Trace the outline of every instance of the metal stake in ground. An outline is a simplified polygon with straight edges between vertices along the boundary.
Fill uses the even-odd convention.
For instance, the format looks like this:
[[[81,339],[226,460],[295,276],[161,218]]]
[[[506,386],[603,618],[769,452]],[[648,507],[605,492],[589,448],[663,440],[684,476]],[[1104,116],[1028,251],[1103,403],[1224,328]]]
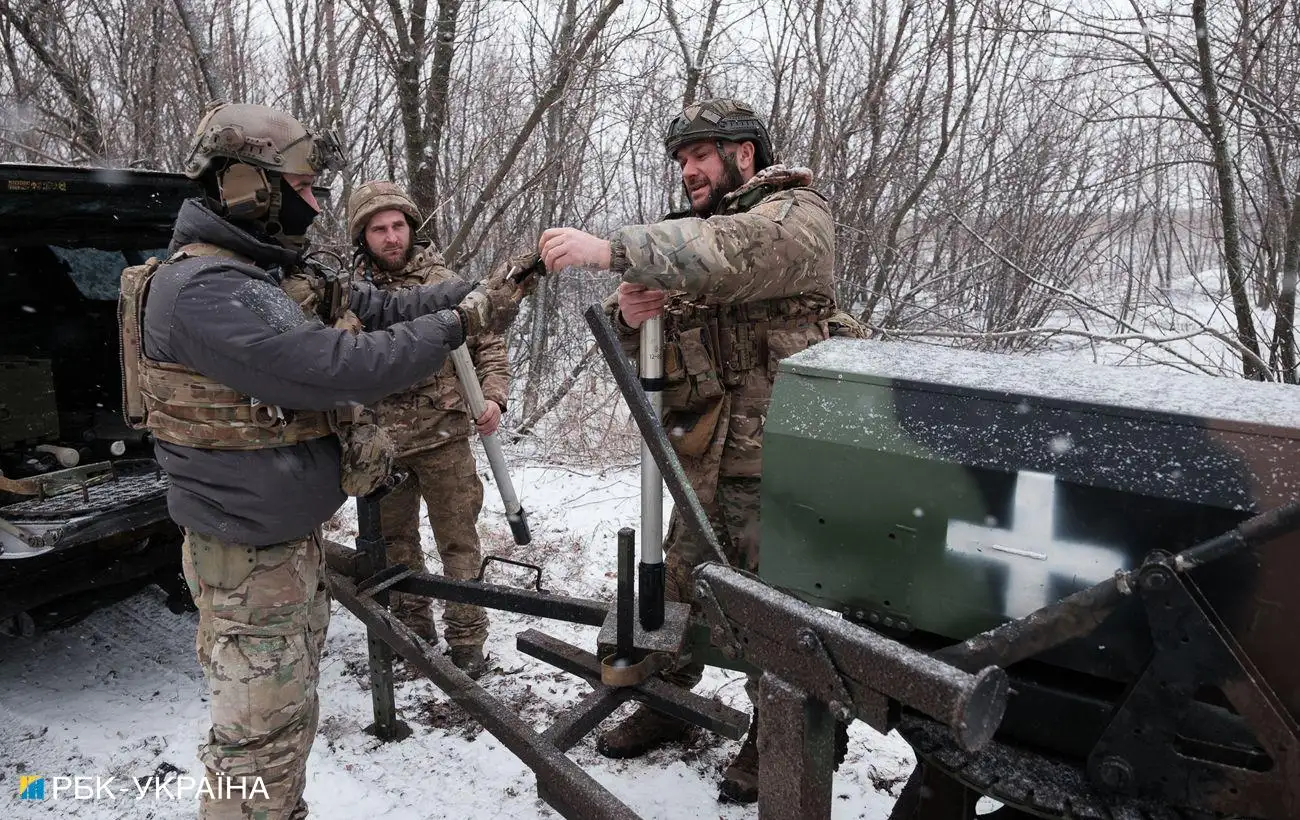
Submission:
[[[392,648],[372,630],[367,629],[370,678],[374,723],[366,729],[383,741],[400,740],[410,735],[411,731],[408,725],[398,719],[395,702]],[[388,490],[384,488],[369,495],[357,498],[358,526],[357,549],[368,557],[372,575],[384,571],[388,565],[385,541],[381,531],[379,501]],[[390,594],[385,587],[371,595],[377,605],[387,608]]]
[[[661,474],[648,442],[643,438],[641,446],[641,557],[638,576],[639,596],[639,617],[642,628],[648,631],[660,629],[664,619],[665,572],[662,546],[663,534],[663,487]],[[639,367],[640,382],[656,418],[662,418],[662,391],[664,387],[662,350],[663,342],[663,317],[654,317],[643,321],[640,332]]]
[[[517,545],[527,545],[531,541],[526,512],[520,504],[507,469],[501,445],[498,436],[494,433],[480,436],[505,508],[506,517]],[[475,421],[482,416],[486,403],[471,356],[465,344],[451,350],[451,358],[472,417]]]

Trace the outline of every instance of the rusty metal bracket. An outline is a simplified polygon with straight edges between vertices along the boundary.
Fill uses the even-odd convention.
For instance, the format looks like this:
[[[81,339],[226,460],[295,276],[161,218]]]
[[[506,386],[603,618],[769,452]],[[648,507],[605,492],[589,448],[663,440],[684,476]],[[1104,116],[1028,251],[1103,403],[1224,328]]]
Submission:
[[[673,656],[660,652],[650,652],[635,663],[628,663],[613,653],[601,658],[601,682],[606,686],[616,688],[634,686],[643,682],[653,675],[670,668],[673,664]]]
[[[674,660],[680,658],[687,649],[686,637],[690,626],[690,609],[689,605],[673,602],[665,602],[663,624],[659,629],[645,631],[637,618],[632,618],[631,643],[634,658],[653,653],[661,653]],[[602,656],[618,651],[617,630],[617,612],[611,609],[605,619],[597,638],[597,652]]]
[[[733,740],[741,740],[750,725],[750,716],[745,713],[652,676],[639,684],[614,690],[625,693],[624,697],[635,699],[662,713],[682,720]],[[547,634],[530,629],[516,636],[516,647],[522,652],[584,679],[594,686],[604,686],[600,682],[600,663],[596,656]]]
[[[625,690],[601,686],[596,686],[578,705],[572,708],[549,726],[543,735],[544,739],[554,744],[561,752],[566,752],[579,742],[627,699]]]
[[[88,501],[88,488],[117,478],[112,461],[104,461],[67,468],[20,479],[13,479],[0,475],[0,490],[20,495],[35,496],[42,501],[60,495],[73,492],[80,493],[84,501]]]
[[[756,710],[761,772],[779,772],[777,776],[759,778],[759,820],[784,820],[788,818],[829,818],[831,814],[832,784],[835,765],[835,723],[825,705],[795,684],[765,672],[759,682],[760,707]]]
[[[1300,727],[1189,577],[1175,571],[1166,561],[1153,561],[1140,568],[1138,590],[1146,610],[1155,650],[1146,669],[1131,687],[1086,761],[1091,779],[1117,794],[1136,794],[1182,806],[1207,809],[1224,814],[1257,817],[1296,817],[1300,809]],[[1217,687],[1253,736],[1232,749],[1219,742],[1196,743],[1184,736],[1183,727],[1202,687]],[[1252,738],[1258,749],[1250,750]]]
[[[743,653],[739,637],[724,615],[711,587],[707,583],[695,582],[696,601],[703,613],[709,628],[710,645],[726,658],[733,660],[740,658]]]

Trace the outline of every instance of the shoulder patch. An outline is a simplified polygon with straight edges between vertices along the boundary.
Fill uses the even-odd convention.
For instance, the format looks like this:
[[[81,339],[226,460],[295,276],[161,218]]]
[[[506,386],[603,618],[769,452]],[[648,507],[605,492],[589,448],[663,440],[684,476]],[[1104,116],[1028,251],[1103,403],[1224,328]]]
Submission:
[[[279,333],[283,333],[308,321],[300,306],[291,300],[281,288],[262,280],[249,279],[235,290],[234,295],[237,300]]]
[[[769,218],[778,223],[783,222],[797,203],[797,199],[792,195],[774,195],[767,197],[750,210],[749,213]]]

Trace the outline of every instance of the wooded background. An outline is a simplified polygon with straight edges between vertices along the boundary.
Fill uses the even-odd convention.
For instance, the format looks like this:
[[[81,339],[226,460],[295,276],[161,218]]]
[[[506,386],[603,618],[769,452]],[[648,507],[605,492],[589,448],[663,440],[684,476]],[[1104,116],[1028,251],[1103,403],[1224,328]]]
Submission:
[[[0,0],[0,160],[176,170],[204,104],[215,98],[283,105],[311,127],[337,127],[352,163],[337,181],[319,242],[341,248],[342,210],[353,185],[384,177],[407,184],[429,219],[423,232],[468,276],[478,275],[556,224],[598,231],[656,219],[681,199],[678,173],[661,148],[663,127],[685,102],[710,96],[741,96],[767,116],[779,156],[812,169],[835,210],[840,301],[881,335],[1008,350],[1081,343],[1120,348],[1131,364],[1155,359],[1187,370],[1295,382],[1294,286],[1300,265],[1300,3],[1295,0],[1111,0],[1104,2],[1009,0],[374,0]],[[590,350],[580,310],[613,287],[607,274],[574,272],[547,280],[513,330],[512,347],[522,391],[515,421],[530,420]]]

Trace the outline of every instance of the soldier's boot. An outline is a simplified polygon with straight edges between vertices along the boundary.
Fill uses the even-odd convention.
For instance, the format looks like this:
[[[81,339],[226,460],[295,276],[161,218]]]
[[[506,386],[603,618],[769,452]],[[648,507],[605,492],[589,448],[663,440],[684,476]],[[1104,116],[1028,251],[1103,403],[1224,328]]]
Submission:
[[[418,596],[412,596],[394,593],[392,597],[391,608],[395,617],[424,641],[432,646],[436,646],[439,638],[430,602]]]
[[[759,755],[757,747],[758,727],[758,719],[756,715],[737,755],[725,771],[720,786],[720,799],[746,804],[755,803],[758,798],[759,766]]]
[[[692,726],[676,718],[664,715],[640,704],[636,711],[613,728],[599,735],[597,741],[597,752],[608,758],[621,759],[638,757],[664,744],[685,739],[691,732]]]
[[[720,787],[720,798],[746,804],[755,802],[758,798],[759,757],[757,747],[758,721],[756,716],[740,750],[725,772]],[[835,769],[837,770],[846,757],[848,746],[848,722],[836,721],[834,738],[835,746]]]
[[[450,647],[450,657],[453,664],[464,672],[472,679],[477,680],[487,671],[488,665],[481,645],[459,645]]]

